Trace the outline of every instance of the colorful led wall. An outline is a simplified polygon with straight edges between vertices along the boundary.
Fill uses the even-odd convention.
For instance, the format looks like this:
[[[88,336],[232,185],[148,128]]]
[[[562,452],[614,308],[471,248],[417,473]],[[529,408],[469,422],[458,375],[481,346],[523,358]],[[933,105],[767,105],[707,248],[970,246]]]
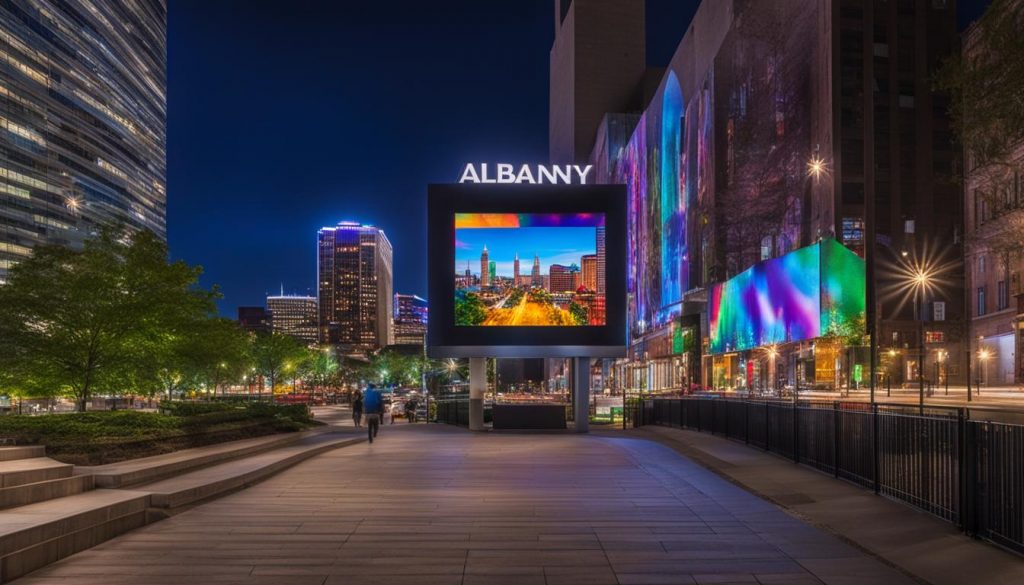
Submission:
[[[819,243],[755,265],[731,279],[710,287],[708,312],[710,332],[710,353],[740,351],[766,345],[812,339],[826,334],[849,335],[862,329],[864,321],[865,297],[865,269],[863,260],[834,240],[825,240]]]

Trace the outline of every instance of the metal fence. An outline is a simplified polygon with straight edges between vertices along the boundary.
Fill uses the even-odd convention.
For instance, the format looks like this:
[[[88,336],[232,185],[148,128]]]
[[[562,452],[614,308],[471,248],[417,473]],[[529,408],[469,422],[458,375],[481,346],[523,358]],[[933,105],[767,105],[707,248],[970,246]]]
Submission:
[[[961,526],[965,531],[1019,552],[1024,552],[1024,426],[970,419],[967,409],[833,402],[802,401],[798,403],[763,400],[676,398],[672,399],[645,399],[630,412],[636,425],[659,425],[703,431],[741,441],[919,508]]]
[[[467,427],[469,426],[469,399],[452,399],[450,400],[438,400],[435,402],[436,406],[436,414],[434,418],[436,422],[453,425]]]

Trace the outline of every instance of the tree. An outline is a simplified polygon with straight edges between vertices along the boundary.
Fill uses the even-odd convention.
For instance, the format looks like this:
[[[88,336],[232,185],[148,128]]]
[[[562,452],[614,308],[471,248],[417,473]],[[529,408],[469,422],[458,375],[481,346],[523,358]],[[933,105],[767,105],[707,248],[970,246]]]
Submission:
[[[271,397],[276,390],[276,386],[281,376],[298,367],[298,362],[303,356],[305,348],[298,343],[293,337],[277,333],[258,334],[253,341],[251,352],[256,371],[267,378],[271,385]]]
[[[338,362],[328,348],[323,350],[311,352],[311,355],[303,362],[303,379],[313,387],[314,393],[318,388],[323,392],[332,382],[335,378],[339,368]]]
[[[201,269],[181,262],[168,262],[166,245],[148,231],[126,234],[118,228],[108,228],[86,242],[81,252],[50,244],[36,247],[31,257],[10,269],[8,285],[0,287],[0,367],[30,395],[66,394],[74,398],[78,409],[83,411],[94,393],[118,394],[155,383],[154,375],[165,347],[186,332],[190,324],[213,315],[216,293],[196,286]]]

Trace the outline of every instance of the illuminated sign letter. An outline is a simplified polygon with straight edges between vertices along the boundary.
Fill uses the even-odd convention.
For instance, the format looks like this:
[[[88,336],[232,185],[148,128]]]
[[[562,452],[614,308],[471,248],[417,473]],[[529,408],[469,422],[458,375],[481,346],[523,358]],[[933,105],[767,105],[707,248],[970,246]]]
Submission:
[[[468,163],[465,168],[459,180],[459,183],[464,183],[468,182],[475,183],[479,183],[480,181],[479,177],[477,174],[475,167],[472,163]]]

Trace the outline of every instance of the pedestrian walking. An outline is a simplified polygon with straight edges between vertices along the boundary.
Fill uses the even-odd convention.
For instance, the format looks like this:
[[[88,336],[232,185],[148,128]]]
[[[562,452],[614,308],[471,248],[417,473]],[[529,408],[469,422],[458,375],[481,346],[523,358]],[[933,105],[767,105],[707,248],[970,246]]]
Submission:
[[[361,394],[357,394],[352,404],[352,417],[354,422],[354,426],[358,428],[362,426],[361,425],[364,407],[363,399]]]
[[[363,406],[366,417],[369,442],[372,444],[379,432],[384,411],[383,398],[379,390],[371,382],[368,386],[364,394]]]

